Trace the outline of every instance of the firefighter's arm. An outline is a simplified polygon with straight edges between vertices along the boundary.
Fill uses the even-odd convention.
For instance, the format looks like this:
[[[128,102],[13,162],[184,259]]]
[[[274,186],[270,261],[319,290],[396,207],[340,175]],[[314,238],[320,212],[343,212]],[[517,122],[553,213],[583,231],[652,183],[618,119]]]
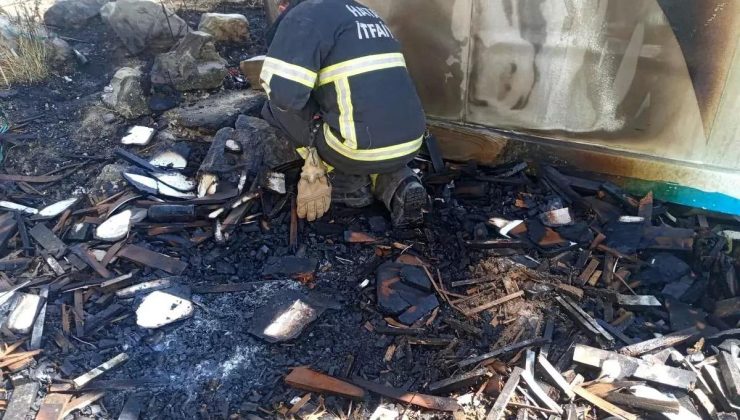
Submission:
[[[308,102],[316,82],[321,64],[321,57],[322,41],[312,22],[300,16],[294,16],[290,13],[280,25],[266,57],[261,74],[261,82],[272,104],[283,110],[299,111],[304,109]]]

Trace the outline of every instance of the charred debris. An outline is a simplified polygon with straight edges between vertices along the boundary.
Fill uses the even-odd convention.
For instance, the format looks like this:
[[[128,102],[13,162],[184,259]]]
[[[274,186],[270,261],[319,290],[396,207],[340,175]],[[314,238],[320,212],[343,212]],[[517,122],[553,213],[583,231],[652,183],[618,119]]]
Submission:
[[[602,417],[737,418],[740,401],[740,299],[737,280],[739,220],[657,202],[651,194],[635,198],[612,183],[524,161],[493,167],[441,161],[434,146],[413,163],[432,197],[422,226],[392,229],[383,210],[334,208],[327,218],[309,225],[296,218],[294,193],[300,161],[276,166],[274,156],[279,133],[255,116],[265,98],[258,91],[237,90],[223,93],[237,105],[223,111],[224,97],[209,98],[215,105],[182,107],[170,112],[171,129],[131,126],[109,161],[119,165],[120,180],[109,192],[49,194],[73,173],[84,169],[88,160],[39,175],[0,173],[0,369],[3,375],[0,397],[4,418],[61,419],[69,415],[108,418],[119,416],[103,409],[108,396],[126,392],[119,419],[150,416],[138,391],[172,387],[158,379],[107,379],[137,356],[137,346],[179,324],[191,322],[196,311],[209,311],[195,296],[250,293],[259,285],[294,283],[297,287],[277,291],[237,327],[275,348],[300,341],[328,313],[349,314],[341,330],[374,336],[381,345],[363,350],[363,354],[345,354],[337,342],[334,366],[271,367],[281,378],[270,398],[223,410],[220,417],[408,418],[598,418]],[[207,150],[181,139],[216,132]],[[223,276],[210,278],[200,269],[205,255]],[[69,357],[90,347],[101,352],[95,361]],[[248,243],[264,243],[258,250],[239,256]]]
[[[392,230],[382,212],[338,208],[314,226],[298,221],[293,204],[297,164],[267,170],[260,160],[259,129],[244,137],[229,129],[220,132],[200,162],[174,149],[154,153],[135,145],[115,150],[117,160],[126,164],[124,189],[97,200],[82,195],[46,204],[43,193],[76,167],[41,176],[0,174],[7,199],[0,202],[0,309],[2,313],[0,360],[3,382],[0,404],[6,419],[24,418],[30,411],[39,419],[59,419],[71,414],[95,417],[105,395],[154,385],[106,378],[130,359],[127,348],[101,332],[138,329],[143,337],[174,323],[186,323],[199,307],[192,294],[248,293],[256,285],[288,279],[301,283],[300,289],[280,292],[244,323],[252,335],[272,344],[299,340],[325,312],[349,309],[310,290],[328,269],[327,253],[310,253],[315,244],[334,245],[331,259],[344,263],[354,275],[362,322],[342,326],[388,338],[383,348],[369,348],[407,380],[400,386],[367,375],[352,355],[335,354],[336,366],[329,372],[303,365],[285,371],[281,385],[295,397],[278,404],[256,402],[231,417],[362,418],[423,418],[453,416],[457,418],[636,418],[645,417],[737,419],[740,396],[737,259],[738,220],[714,217],[692,209],[675,209],[651,197],[632,197],[613,184],[567,174],[549,166],[533,168],[522,161],[494,168],[448,162],[442,168],[421,157],[415,163],[433,198],[423,226]],[[233,243],[255,237],[281,237],[288,249],[262,258],[260,276],[235,282],[212,282],[195,276],[189,265],[200,252],[228,254]],[[111,350],[100,364],[83,371],[67,359],[83,343]],[[143,403],[131,396],[119,418],[137,418]],[[433,356],[421,374],[414,354],[420,349]],[[356,252],[370,249],[373,257],[354,264]],[[142,135],[151,141],[152,132],[135,128],[127,137]],[[362,406],[368,400],[388,403]]]

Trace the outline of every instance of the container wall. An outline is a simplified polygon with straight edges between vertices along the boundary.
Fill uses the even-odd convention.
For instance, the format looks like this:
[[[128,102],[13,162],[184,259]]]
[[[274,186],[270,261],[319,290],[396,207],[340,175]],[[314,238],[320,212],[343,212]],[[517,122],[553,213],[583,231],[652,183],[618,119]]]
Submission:
[[[572,143],[733,170],[740,170],[740,139],[736,115],[739,115],[737,48],[740,23],[740,2],[719,0],[547,0],[363,0],[386,19],[401,43],[428,114],[432,117],[516,131]]]

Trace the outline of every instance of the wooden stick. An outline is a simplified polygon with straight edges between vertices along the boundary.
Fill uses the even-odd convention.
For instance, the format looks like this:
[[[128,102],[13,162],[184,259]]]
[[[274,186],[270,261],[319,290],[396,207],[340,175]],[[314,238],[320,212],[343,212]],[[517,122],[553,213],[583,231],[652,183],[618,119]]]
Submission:
[[[471,316],[504,303],[524,295],[524,291],[519,291],[495,300],[471,309],[465,311],[464,314],[467,316]]]
[[[99,391],[85,394],[69,402],[65,408],[62,418],[63,418],[70,414],[74,411],[84,408],[90,404],[104,396],[105,392]]]
[[[542,354],[539,354],[537,359],[538,363],[543,369],[547,375],[558,388],[568,396],[568,398],[573,399],[575,395],[567,381],[564,378],[560,372],[553,366],[550,363]]]
[[[627,420],[638,420],[638,416],[634,414],[627,412],[603,399],[587,391],[580,386],[576,386],[572,389],[577,395],[604,411],[620,419]]]
[[[505,346],[488,353],[466,359],[457,364],[461,368],[483,362],[503,354],[521,349],[526,347],[539,345],[545,343],[547,340],[541,337],[538,337]]]
[[[525,381],[528,387],[534,394],[537,399],[545,405],[551,410],[556,412],[558,415],[562,415],[563,412],[562,407],[549,397],[545,391],[541,388],[532,375],[529,371],[523,370],[521,374],[522,379]]]
[[[507,405],[516,407],[521,408],[531,409],[537,411],[543,412],[543,413],[556,415],[560,414],[555,411],[545,408],[533,405],[520,403],[516,402],[512,402],[510,401]]]
[[[121,353],[113,358],[84,374],[78,377],[73,380],[73,385],[78,389],[84,387],[88,383],[99,376],[108,371],[112,369],[122,363],[129,359],[127,353]]]
[[[497,398],[491,410],[487,415],[486,420],[498,420],[503,418],[505,409],[514,393],[521,377],[522,369],[518,367],[515,367],[501,392]]]
[[[635,357],[647,353],[651,351],[658,350],[676,345],[693,339],[703,333],[696,327],[693,327],[679,331],[657,338],[622,347],[619,351],[623,354]]]

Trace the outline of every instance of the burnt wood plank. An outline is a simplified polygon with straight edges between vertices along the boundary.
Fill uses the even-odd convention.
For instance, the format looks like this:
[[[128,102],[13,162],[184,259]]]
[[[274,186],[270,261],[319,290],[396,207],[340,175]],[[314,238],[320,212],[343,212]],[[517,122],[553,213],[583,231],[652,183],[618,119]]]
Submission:
[[[181,275],[187,268],[188,264],[178,259],[159,253],[147,249],[136,245],[127,245],[118,252],[118,257],[125,259],[154,268],[159,269],[174,275]]]

